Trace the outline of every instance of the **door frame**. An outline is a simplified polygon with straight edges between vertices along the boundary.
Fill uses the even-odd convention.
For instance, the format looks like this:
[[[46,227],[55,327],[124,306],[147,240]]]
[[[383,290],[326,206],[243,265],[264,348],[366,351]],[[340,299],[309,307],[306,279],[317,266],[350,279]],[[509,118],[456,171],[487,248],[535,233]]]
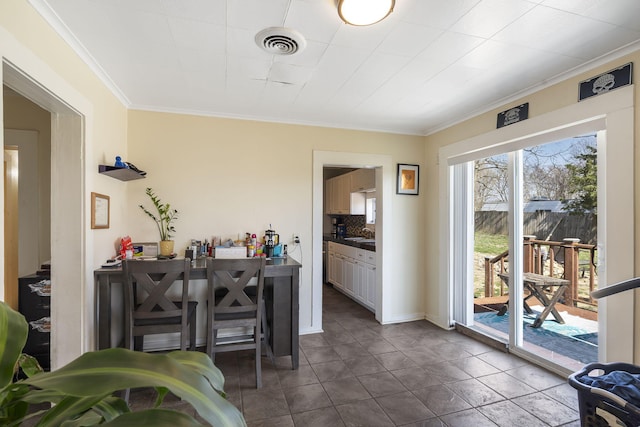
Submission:
[[[86,127],[91,127],[91,104],[43,61],[0,28],[0,55],[2,62],[0,73],[3,84],[51,113],[51,278],[52,282],[51,315],[52,328],[51,335],[51,368],[56,369],[65,365],[93,347],[93,287],[87,286],[92,280],[92,272],[87,270],[88,259],[92,258],[94,248],[86,242],[86,228],[87,206],[85,193]],[[4,100],[0,97],[0,113],[2,113]],[[4,260],[4,247],[0,249]],[[4,146],[4,135],[0,141]],[[1,233],[4,238],[4,226]]]
[[[313,258],[312,262],[311,327],[306,333],[322,332],[322,266],[323,220],[324,210],[323,171],[324,167],[346,167],[353,168],[376,167],[376,190],[377,220],[381,224],[376,224],[376,292],[375,319],[382,324],[391,322],[389,318],[391,300],[386,283],[390,283],[391,244],[383,244],[391,241],[392,207],[392,199],[394,180],[394,173],[391,156],[365,153],[355,153],[313,150],[313,157],[312,249]]]

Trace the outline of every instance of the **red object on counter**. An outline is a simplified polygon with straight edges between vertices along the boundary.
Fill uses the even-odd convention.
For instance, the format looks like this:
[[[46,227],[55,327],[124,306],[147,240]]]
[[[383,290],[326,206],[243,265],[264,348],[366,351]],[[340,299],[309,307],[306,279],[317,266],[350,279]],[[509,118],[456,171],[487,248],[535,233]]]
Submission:
[[[125,236],[121,238],[120,247],[120,254],[122,258],[122,259],[126,259],[126,251],[128,250],[133,251],[133,247],[132,240],[130,236]]]

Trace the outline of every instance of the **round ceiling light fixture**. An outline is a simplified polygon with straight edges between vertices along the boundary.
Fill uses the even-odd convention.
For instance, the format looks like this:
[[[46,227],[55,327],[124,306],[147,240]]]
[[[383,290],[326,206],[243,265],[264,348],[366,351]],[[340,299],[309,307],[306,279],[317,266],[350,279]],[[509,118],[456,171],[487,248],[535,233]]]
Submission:
[[[306,46],[306,40],[300,33],[293,29],[281,27],[269,27],[256,34],[255,39],[256,44],[262,49],[270,54],[289,55],[302,51]]]
[[[345,23],[356,26],[365,26],[374,24],[386,18],[392,12],[395,5],[395,0],[338,0],[338,12],[340,17]]]

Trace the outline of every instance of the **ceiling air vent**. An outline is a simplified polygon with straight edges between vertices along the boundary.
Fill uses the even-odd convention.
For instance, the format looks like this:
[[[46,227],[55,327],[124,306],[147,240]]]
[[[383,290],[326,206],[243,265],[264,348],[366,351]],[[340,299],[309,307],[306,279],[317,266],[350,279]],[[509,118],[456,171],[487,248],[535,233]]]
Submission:
[[[292,55],[305,49],[306,41],[300,33],[292,29],[281,27],[270,27],[261,31],[255,36],[255,40],[258,46],[265,51],[271,54],[286,55]]]

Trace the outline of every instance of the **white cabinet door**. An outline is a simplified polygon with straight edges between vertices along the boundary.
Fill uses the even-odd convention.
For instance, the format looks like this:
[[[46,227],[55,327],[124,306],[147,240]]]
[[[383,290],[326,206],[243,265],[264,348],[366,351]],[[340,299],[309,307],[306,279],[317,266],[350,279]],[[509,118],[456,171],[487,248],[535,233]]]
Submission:
[[[365,215],[366,211],[366,193],[359,192],[349,193],[350,205],[350,215]]]
[[[356,277],[357,281],[354,290],[356,299],[361,303],[366,305],[367,296],[366,279],[366,265],[362,262],[358,261],[356,264],[357,273]]]
[[[365,264],[365,274],[364,287],[366,288],[366,292],[364,305],[375,311],[376,299],[376,269],[375,265]]]
[[[352,174],[348,173],[327,180],[325,187],[325,213],[329,214],[352,215],[364,215],[365,211],[365,197],[364,193],[352,193]]]
[[[350,214],[350,205],[351,201],[350,198],[351,176],[348,174],[347,174],[336,177],[336,187],[332,190],[336,192],[335,196],[336,204],[336,213],[341,214]]]
[[[352,174],[351,191],[354,192],[369,191],[375,189],[375,169],[359,169],[350,173]]]
[[[375,310],[376,293],[376,269],[375,264],[376,256],[375,252],[335,243],[336,242],[329,242],[328,249],[330,262],[330,269],[328,273],[329,280],[335,287],[343,292],[362,305],[372,310]]]
[[[351,296],[355,296],[354,288],[357,282],[357,272],[356,267],[355,260],[351,258],[345,257],[344,260],[344,289],[347,294]]]
[[[339,182],[338,177],[331,179],[329,184],[330,190],[329,189],[330,195],[330,211],[333,215],[339,213]]]
[[[326,265],[327,273],[327,282],[330,283],[335,284],[335,277],[334,273],[335,265],[335,253],[332,251],[328,251],[327,262],[327,267]]]
[[[339,254],[335,254],[334,261],[335,259],[333,272],[334,276],[334,280],[333,282],[334,286],[340,289],[344,289],[344,258]]]
[[[333,212],[333,183],[331,179],[330,179],[325,182],[325,198],[324,202],[325,204],[324,209],[325,207],[324,212],[327,214],[332,214]]]

